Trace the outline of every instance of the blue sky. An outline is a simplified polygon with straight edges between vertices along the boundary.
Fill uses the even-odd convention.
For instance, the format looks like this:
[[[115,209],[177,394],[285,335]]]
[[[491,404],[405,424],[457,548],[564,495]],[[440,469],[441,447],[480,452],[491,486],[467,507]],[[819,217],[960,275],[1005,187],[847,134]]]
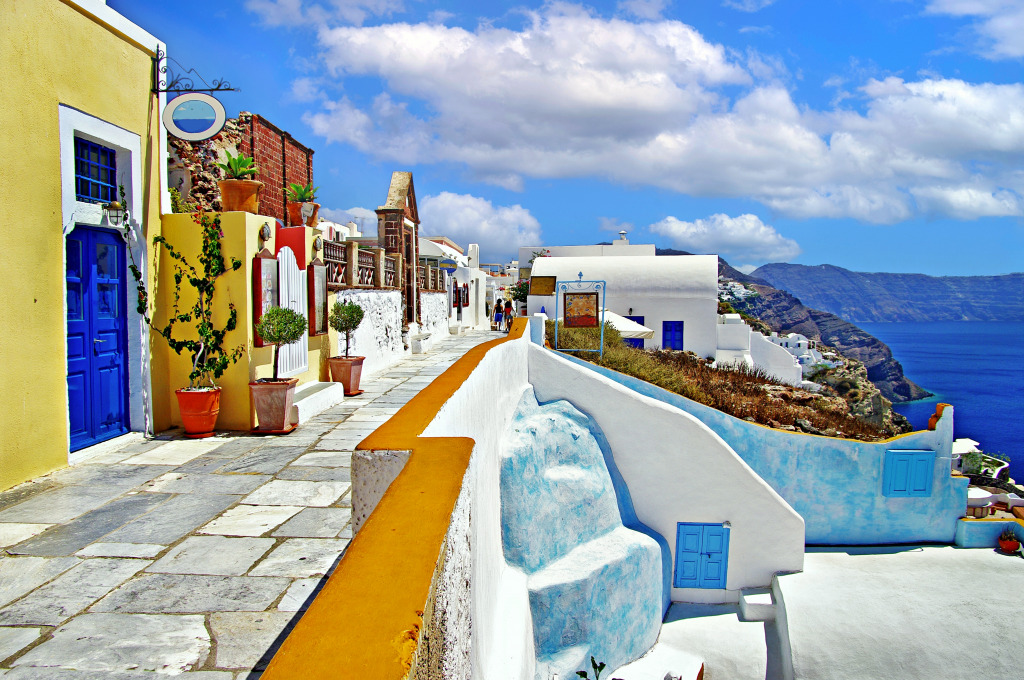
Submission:
[[[241,90],[221,96],[230,116],[244,109],[264,116],[315,150],[314,170],[323,212],[340,219],[364,215],[383,202],[392,170],[413,171],[424,235],[445,234],[461,243],[480,242],[484,261],[508,260],[520,245],[590,244],[609,239],[625,227],[632,241],[720,254],[736,267],[782,261],[841,266],[860,271],[921,272],[934,275],[998,274],[1024,270],[1024,5],[1018,0],[626,0],[604,3],[410,0],[239,0],[156,2],[109,0],[107,4],[166,42],[171,56],[208,79],[225,78]]]

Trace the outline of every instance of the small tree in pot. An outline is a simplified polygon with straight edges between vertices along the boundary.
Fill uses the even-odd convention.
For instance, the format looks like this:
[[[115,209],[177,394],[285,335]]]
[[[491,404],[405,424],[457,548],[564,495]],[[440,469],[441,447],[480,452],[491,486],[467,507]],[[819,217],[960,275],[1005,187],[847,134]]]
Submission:
[[[362,392],[359,387],[364,356],[350,357],[351,335],[359,326],[364,316],[364,311],[357,303],[350,301],[343,302],[335,302],[329,317],[330,326],[340,334],[345,334],[345,357],[330,357],[329,362],[332,380],[343,383],[345,396],[352,396]]]
[[[259,426],[254,429],[258,432],[283,433],[291,432],[295,426],[291,423],[290,414],[298,378],[279,379],[279,359],[280,347],[301,340],[307,327],[307,322],[303,315],[288,308],[272,307],[263,313],[256,326],[256,331],[265,343],[273,345],[273,378],[258,380],[250,383],[250,389],[256,409]]]
[[[227,163],[215,163],[225,173],[226,179],[217,182],[221,195],[221,204],[223,212],[242,211],[257,214],[259,210],[259,196],[264,183],[249,177],[257,175],[258,169],[254,164],[254,158],[242,155],[232,156],[230,152],[225,151]]]

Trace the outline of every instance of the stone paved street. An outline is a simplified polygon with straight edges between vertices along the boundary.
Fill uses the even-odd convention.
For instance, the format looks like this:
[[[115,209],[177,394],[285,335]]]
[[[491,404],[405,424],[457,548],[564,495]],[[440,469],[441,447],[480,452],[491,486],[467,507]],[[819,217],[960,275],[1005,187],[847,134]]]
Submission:
[[[153,672],[179,675],[184,680],[256,679],[323,580],[342,556],[352,536],[350,464],[353,447],[472,347],[501,335],[481,330],[450,338],[424,355],[415,355],[364,381],[365,392],[321,413],[288,435],[263,437],[231,432],[203,440],[188,440],[172,434],[130,443],[0,494],[0,679],[66,680],[154,678]]]

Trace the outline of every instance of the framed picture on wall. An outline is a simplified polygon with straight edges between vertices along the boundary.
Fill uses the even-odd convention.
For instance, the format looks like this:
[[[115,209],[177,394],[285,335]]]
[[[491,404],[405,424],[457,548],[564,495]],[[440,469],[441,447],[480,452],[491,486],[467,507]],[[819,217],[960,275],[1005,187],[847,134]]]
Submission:
[[[581,293],[568,293],[564,293],[564,326],[569,327],[585,328],[598,326],[599,308],[599,293],[595,292]]]
[[[556,276],[535,276],[530,278],[530,282],[529,295],[550,296],[555,294]]]
[[[307,268],[307,277],[308,285],[307,294],[309,329],[309,336],[320,336],[328,333],[328,307],[327,268],[323,261],[318,258],[312,261]]]
[[[255,331],[255,326],[259,321],[263,313],[273,306],[277,306],[279,302],[278,260],[268,249],[264,248],[253,258],[253,304],[254,346],[261,347],[266,345]]]

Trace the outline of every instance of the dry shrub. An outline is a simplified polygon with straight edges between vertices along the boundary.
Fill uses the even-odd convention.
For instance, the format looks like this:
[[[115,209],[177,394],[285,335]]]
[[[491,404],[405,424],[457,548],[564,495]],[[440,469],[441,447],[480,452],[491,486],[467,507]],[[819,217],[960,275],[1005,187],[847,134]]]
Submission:
[[[861,440],[877,440],[888,436],[881,429],[851,415],[843,400],[824,397],[784,385],[770,377],[760,368],[743,365],[714,369],[708,362],[692,353],[667,350],[641,350],[625,344],[616,330],[606,323],[603,358],[596,352],[567,351],[574,356],[645,381],[738,418],[785,429],[794,428]],[[600,329],[566,328],[558,323],[558,347],[598,349],[600,336]],[[554,321],[546,324],[548,342],[554,347]],[[806,421],[812,427],[804,429],[797,425],[797,420]]]

